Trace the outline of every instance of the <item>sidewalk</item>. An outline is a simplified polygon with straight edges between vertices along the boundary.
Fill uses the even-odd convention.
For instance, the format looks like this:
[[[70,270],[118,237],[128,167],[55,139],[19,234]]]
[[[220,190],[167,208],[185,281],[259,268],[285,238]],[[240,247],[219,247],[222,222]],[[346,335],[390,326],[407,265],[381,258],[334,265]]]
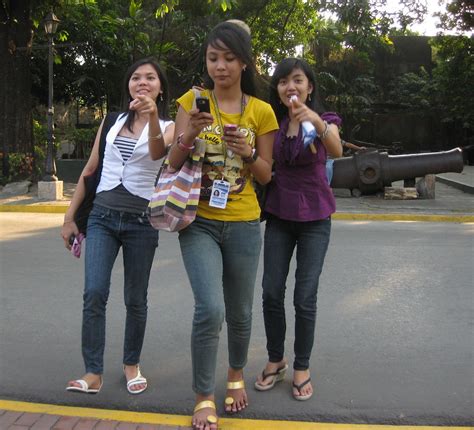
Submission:
[[[0,400],[0,430],[191,430],[190,424],[190,417],[158,414],[94,409],[4,401]],[[322,423],[295,421],[286,421],[256,420],[220,417],[219,422],[219,430],[465,430],[472,429],[472,427],[450,426],[415,426],[337,423]]]
[[[349,190],[338,189],[333,191],[336,197],[337,212],[332,219],[359,220],[402,220],[423,221],[474,222],[474,166],[464,166],[463,173],[447,173],[436,175],[436,198],[431,200],[386,200],[376,195],[356,197],[351,196]],[[0,212],[27,212],[64,213],[68,206],[76,185],[71,183],[64,183],[63,199],[55,201],[43,201],[39,199],[36,185],[32,186],[27,194],[14,196],[8,195],[0,190]],[[396,182],[392,186],[402,186],[403,182]]]
[[[367,196],[362,196],[358,198],[350,197],[349,190],[335,190],[337,213],[332,217],[335,219],[403,221],[430,221],[453,222],[474,222],[474,166],[464,166],[463,173],[446,173],[436,175],[435,199],[395,200],[386,200],[375,195]],[[392,183],[392,186],[403,186],[403,181]]]

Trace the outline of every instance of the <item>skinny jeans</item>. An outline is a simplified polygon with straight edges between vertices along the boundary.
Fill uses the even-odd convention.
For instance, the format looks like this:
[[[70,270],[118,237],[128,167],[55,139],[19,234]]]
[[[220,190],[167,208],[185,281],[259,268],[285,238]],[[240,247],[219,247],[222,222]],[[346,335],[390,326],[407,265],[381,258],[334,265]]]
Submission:
[[[193,390],[200,395],[211,395],[215,389],[215,375],[219,338],[224,316],[227,325],[229,366],[234,369],[243,369],[246,364],[251,331],[253,296],[261,244],[260,224],[259,220],[239,222],[218,221],[197,217],[193,223],[179,233],[179,240],[184,263],[194,296],[195,303],[191,339]]]
[[[82,351],[86,372],[103,374],[103,359],[105,346],[106,308],[110,290],[111,272],[120,248],[122,247],[124,271],[124,300],[126,308],[126,316],[123,355],[123,365],[134,365],[139,363],[147,319],[147,294],[150,273],[155,252],[158,245],[158,232],[152,228],[146,216],[118,211],[94,205],[88,221],[85,255],[85,287],[83,297]]]
[[[267,349],[270,362],[280,362],[284,356],[284,346],[286,333],[285,298],[286,284],[290,263],[296,246],[296,261],[295,284],[293,300],[295,311],[295,332],[294,351],[295,357],[293,365],[294,370],[305,370],[309,368],[309,363],[314,341],[317,295],[319,280],[330,238],[331,224],[330,218],[316,221],[300,222],[283,220],[271,215],[266,224],[264,239],[263,307],[265,328],[267,340]]]

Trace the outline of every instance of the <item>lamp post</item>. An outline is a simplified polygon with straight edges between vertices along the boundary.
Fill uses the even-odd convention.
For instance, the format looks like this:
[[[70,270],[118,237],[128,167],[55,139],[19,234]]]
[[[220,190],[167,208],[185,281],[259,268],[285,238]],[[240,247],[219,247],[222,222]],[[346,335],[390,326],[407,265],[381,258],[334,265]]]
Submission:
[[[45,174],[43,177],[43,181],[50,182],[59,180],[56,176],[56,168],[53,153],[53,141],[54,143],[53,129],[54,125],[53,120],[54,111],[53,102],[53,45],[54,47],[53,37],[57,30],[58,25],[60,21],[51,10],[44,20],[44,25],[45,31],[48,37],[48,107],[47,154],[46,159]]]

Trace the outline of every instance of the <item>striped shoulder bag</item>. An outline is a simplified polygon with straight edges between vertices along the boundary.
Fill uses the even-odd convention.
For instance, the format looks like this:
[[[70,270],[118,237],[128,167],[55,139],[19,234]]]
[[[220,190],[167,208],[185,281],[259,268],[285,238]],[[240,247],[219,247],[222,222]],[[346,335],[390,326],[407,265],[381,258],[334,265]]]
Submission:
[[[196,216],[200,196],[202,167],[206,146],[206,141],[199,139],[195,139],[195,147],[191,156],[187,158],[183,165],[179,170],[175,170],[170,167],[168,157],[164,161],[159,173],[155,190],[151,198],[147,209],[147,213],[150,223],[155,229],[173,232],[178,231],[186,227],[193,222]]]

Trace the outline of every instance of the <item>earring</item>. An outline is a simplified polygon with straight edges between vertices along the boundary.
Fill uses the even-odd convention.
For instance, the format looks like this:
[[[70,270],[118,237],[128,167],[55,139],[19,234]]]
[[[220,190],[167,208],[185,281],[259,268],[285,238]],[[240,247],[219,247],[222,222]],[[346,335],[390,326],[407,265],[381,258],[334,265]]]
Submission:
[[[308,96],[308,100],[311,101],[311,93],[309,93]]]
[[[242,69],[244,70],[242,71],[246,71],[247,66],[245,64]]]
[[[159,98],[160,102],[163,102],[163,97],[162,93],[160,93],[160,97]]]

